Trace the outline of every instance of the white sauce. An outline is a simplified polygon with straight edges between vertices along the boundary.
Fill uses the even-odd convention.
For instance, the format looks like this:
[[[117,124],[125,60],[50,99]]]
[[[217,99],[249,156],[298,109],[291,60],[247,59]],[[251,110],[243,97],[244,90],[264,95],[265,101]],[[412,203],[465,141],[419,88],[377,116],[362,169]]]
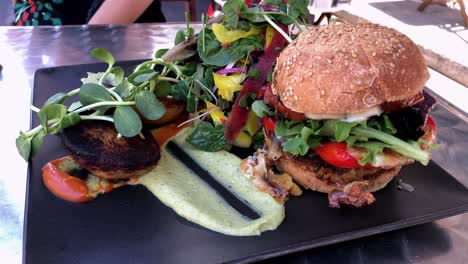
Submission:
[[[374,106],[365,111],[361,112],[344,114],[316,114],[306,113],[305,116],[310,119],[317,120],[324,120],[326,119],[339,120],[347,122],[355,122],[367,120],[370,116],[380,115],[383,111],[380,106]]]
[[[194,148],[184,141],[185,137],[190,133],[190,129],[185,129],[172,140],[181,148],[201,167],[210,173],[212,177],[240,199],[244,201],[262,217],[252,220],[247,218],[238,212],[232,207],[213,189],[181,162],[175,158],[163,147],[161,153],[161,158],[156,168],[140,178],[139,183],[145,186],[159,199],[166,205],[170,207],[178,214],[184,218],[214,231],[229,235],[240,236],[258,235],[264,231],[276,229],[283,220],[285,215],[284,205],[278,202],[268,194],[258,190],[240,170],[241,159],[227,151],[213,152],[205,152]]]

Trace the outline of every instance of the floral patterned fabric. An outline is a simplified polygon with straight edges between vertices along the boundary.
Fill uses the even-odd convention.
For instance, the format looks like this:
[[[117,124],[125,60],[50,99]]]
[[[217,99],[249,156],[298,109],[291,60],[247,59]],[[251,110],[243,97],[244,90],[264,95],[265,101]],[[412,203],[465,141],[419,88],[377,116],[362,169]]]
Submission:
[[[14,8],[15,16],[15,24],[19,26],[27,26],[50,25],[62,25],[62,21],[61,16],[56,10],[56,6],[63,4],[64,0],[38,1],[30,0],[25,1],[18,1]]]
[[[58,25],[72,25],[87,24],[104,0],[17,0],[17,3],[14,8],[15,14],[15,20],[14,24],[20,26]],[[138,23],[165,22],[165,18],[161,11],[161,6],[159,0],[154,0],[150,6],[145,11],[136,21]],[[138,0],[128,0],[131,1],[140,1]]]

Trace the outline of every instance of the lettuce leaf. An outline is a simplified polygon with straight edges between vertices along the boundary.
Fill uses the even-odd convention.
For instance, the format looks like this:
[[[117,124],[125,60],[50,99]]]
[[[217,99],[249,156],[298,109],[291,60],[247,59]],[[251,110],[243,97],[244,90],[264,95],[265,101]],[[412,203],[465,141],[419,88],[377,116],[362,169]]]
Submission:
[[[362,165],[369,163],[374,163],[375,157],[377,153],[381,152],[386,148],[390,149],[408,158],[427,164],[429,160],[429,153],[420,149],[419,144],[414,141],[404,141],[392,135],[397,132],[387,115],[383,115],[363,122],[347,122],[336,120],[316,121],[312,120],[304,121],[299,121],[281,120],[276,123],[275,130],[275,135],[280,138],[284,136],[283,150],[295,155],[305,155],[312,149],[327,141],[346,142],[348,147],[356,146],[365,148],[367,152],[359,162]]]

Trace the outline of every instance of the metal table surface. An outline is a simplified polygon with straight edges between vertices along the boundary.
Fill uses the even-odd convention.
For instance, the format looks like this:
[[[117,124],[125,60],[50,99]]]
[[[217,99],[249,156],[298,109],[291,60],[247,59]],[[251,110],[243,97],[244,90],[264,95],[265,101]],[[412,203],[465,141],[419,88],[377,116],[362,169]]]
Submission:
[[[93,26],[31,27],[0,27],[0,113],[2,118],[1,133],[1,163],[4,168],[0,174],[0,263],[20,263],[22,259],[23,227],[27,165],[16,152],[15,140],[20,130],[27,130],[29,126],[29,106],[34,73],[38,68],[97,62],[89,54],[90,50],[97,47],[104,47],[111,51],[118,60],[148,59],[154,50],[172,46],[174,33],[183,24],[136,24],[128,26]],[[266,263],[375,263],[468,263],[468,213],[411,228],[311,250],[266,261]],[[465,121],[444,120],[445,116],[435,116],[439,121],[438,140],[445,146],[434,154],[433,159],[468,187],[468,125],[466,117],[452,109],[451,111],[462,117]],[[442,102],[444,107],[450,107]]]

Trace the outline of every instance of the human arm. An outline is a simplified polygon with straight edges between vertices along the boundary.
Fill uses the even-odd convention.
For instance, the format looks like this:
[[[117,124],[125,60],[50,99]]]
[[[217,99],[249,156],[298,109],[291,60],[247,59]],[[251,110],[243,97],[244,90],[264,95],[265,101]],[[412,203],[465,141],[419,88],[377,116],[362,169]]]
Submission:
[[[154,0],[140,0],[136,1],[126,0],[105,0],[87,24],[129,24],[135,22]]]

